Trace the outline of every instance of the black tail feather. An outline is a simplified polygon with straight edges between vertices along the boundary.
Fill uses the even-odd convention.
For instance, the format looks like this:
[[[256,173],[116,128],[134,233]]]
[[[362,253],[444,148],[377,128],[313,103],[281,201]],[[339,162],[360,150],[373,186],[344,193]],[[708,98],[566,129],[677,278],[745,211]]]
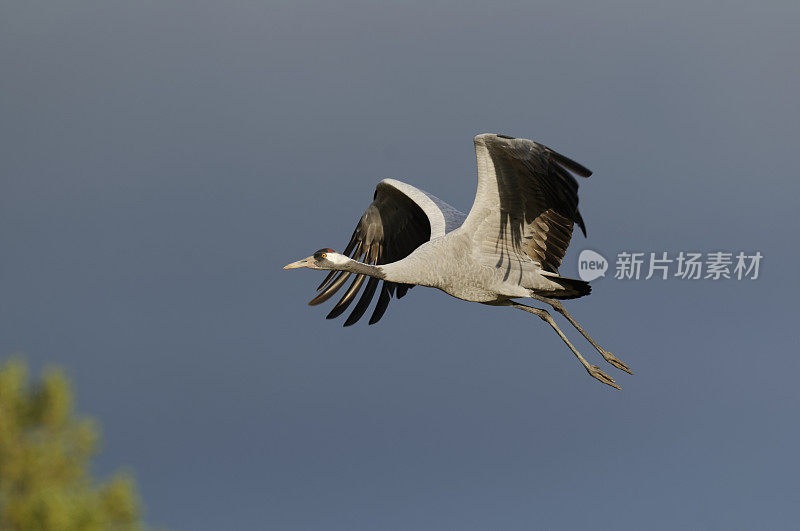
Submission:
[[[542,292],[537,290],[536,293],[548,297],[562,300],[579,298],[591,293],[591,285],[586,281],[562,277],[548,277],[548,279],[561,285],[565,290],[557,290],[550,292]]]

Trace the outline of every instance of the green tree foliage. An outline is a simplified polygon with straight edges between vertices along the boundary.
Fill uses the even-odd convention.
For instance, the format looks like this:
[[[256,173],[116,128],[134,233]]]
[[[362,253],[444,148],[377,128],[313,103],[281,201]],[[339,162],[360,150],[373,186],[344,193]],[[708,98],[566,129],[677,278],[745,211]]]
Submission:
[[[107,483],[98,483],[90,477],[89,464],[98,447],[98,426],[93,420],[76,416],[70,382],[59,369],[45,369],[39,383],[29,384],[26,364],[17,358],[0,365],[0,530],[133,530],[142,528],[139,520],[140,506],[135,484],[129,474],[117,473]]]

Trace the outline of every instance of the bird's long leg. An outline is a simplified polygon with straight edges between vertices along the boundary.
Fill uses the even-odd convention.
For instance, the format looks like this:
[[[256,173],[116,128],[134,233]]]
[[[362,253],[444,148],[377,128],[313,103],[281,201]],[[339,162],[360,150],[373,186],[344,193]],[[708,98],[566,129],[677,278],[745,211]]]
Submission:
[[[618,389],[622,389],[619,385],[615,383],[614,379],[602,371],[598,367],[591,364],[581,355],[559,328],[550,314],[545,310],[529,306],[513,301],[508,301],[504,304],[533,314],[539,317],[550,325],[567,345],[590,375],[601,382]]]
[[[531,294],[531,298],[538,300],[547,304],[562,315],[590,342],[603,357],[607,362],[619,369],[633,375],[633,373],[628,366],[612,354],[601,347],[579,324],[566,310],[563,305],[559,300],[545,297],[535,294]]]

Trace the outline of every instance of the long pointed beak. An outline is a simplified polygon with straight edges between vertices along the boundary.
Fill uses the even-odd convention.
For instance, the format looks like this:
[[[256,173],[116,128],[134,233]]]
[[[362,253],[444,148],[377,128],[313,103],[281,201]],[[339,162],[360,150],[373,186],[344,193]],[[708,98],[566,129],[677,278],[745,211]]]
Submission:
[[[305,267],[309,267],[309,264],[310,260],[314,257],[308,257],[303,259],[289,264],[283,267],[283,269],[289,269]]]

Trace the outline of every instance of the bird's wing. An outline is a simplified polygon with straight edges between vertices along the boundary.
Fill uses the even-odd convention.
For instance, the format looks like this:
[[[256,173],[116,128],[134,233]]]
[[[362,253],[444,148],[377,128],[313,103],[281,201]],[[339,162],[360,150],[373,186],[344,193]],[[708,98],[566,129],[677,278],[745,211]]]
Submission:
[[[372,203],[361,217],[343,254],[349,255],[353,259],[376,265],[391,263],[403,259],[425,242],[441,236],[460,225],[465,216],[434,196],[405,183],[391,179],[385,179],[377,185]],[[399,284],[383,281],[378,300],[368,324],[377,323],[383,315],[392,296],[401,298],[412,285]],[[308,303],[316,305],[328,300],[345,284],[352,273],[332,271],[318,288],[319,294]],[[369,278],[366,287],[343,326],[352,325],[361,318],[374,296],[380,280],[376,278]],[[366,275],[355,275],[355,279],[326,318],[331,319],[343,314],[358,294],[366,279]]]
[[[575,222],[586,235],[585,225],[578,210],[578,184],[572,173],[585,177],[592,175],[590,170],[545,146],[529,140],[484,133],[474,138],[478,171],[478,186],[474,203],[462,228],[474,233],[482,250],[497,256],[497,267],[507,260],[528,256],[546,271],[556,273],[569,244]]]

